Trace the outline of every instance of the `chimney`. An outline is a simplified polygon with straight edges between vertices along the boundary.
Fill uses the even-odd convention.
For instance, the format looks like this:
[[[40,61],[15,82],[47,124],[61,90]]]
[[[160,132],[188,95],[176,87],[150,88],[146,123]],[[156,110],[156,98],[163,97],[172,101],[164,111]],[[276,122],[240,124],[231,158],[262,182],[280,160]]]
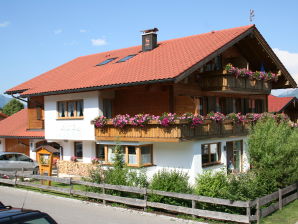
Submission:
[[[156,32],[159,31],[157,28],[152,28],[154,29],[151,29],[140,31],[143,32],[142,37],[142,50],[143,52],[152,50],[153,49],[157,47],[157,36]]]

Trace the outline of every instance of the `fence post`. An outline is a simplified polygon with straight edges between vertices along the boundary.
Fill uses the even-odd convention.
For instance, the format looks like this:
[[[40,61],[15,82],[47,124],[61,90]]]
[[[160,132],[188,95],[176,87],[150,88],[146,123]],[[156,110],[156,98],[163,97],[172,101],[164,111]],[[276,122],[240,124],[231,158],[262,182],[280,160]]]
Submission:
[[[102,185],[102,194],[105,194],[105,190],[104,183]],[[103,204],[106,205],[106,200],[103,200]]]
[[[70,190],[70,196],[73,196],[73,188],[72,177],[69,178]]]
[[[248,216],[249,222],[250,223],[251,209],[251,201],[249,201],[247,202],[246,213],[247,218]]]
[[[196,201],[194,200],[192,200],[192,209],[193,211],[192,211],[194,214],[194,209],[196,208]],[[193,218],[197,218],[196,217],[193,213],[192,216]]]
[[[146,213],[147,209],[147,202],[148,198],[147,193],[147,188],[145,188],[144,197],[145,205],[144,210]]]
[[[258,197],[256,207],[256,212],[257,224],[261,223],[260,222],[261,216],[260,218],[261,214],[260,207],[260,201]]]
[[[15,171],[14,176],[14,187],[16,187],[17,183],[17,171]]]
[[[279,197],[279,210],[282,210],[282,205],[283,207],[282,202],[282,189],[278,189]]]

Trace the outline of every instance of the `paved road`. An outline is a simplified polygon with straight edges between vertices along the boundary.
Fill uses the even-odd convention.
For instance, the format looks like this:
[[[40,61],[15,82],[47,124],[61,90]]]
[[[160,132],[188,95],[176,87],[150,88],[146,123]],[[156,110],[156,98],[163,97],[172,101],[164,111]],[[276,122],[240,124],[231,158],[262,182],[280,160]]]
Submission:
[[[143,224],[187,224],[193,223],[200,224],[196,222],[178,219],[166,216],[152,214],[133,210],[113,207],[100,204],[85,202],[79,200],[60,197],[35,192],[0,186],[0,201],[4,204],[20,208],[25,200],[24,208],[31,209],[37,209],[45,212],[49,214],[60,224],[130,224],[134,223]]]

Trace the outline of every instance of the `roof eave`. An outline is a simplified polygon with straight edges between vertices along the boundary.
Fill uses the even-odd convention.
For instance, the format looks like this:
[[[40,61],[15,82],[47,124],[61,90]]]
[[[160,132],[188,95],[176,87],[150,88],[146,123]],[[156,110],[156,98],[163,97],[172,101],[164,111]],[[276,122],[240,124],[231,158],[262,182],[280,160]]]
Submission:
[[[139,82],[135,82],[119,84],[111,85],[99,86],[89,87],[74,89],[65,90],[55,91],[42,92],[38,93],[30,94],[21,94],[22,97],[42,96],[51,95],[65,94],[69,93],[84,92],[100,90],[113,88],[126,87],[141,85],[143,85],[157,83],[174,82],[175,80],[175,78],[169,78],[167,79],[151,80]]]
[[[45,137],[43,136],[7,136],[5,135],[1,136],[0,134],[0,138],[6,138],[21,139],[45,139]]]

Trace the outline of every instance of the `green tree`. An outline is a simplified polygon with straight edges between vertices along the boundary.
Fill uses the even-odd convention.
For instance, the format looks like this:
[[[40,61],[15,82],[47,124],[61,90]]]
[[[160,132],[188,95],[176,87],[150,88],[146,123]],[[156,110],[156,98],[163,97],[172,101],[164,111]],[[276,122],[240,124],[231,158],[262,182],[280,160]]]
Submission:
[[[13,99],[10,101],[5,105],[4,105],[3,109],[3,113],[9,116],[23,109],[24,109],[24,105],[19,101],[15,99]]]
[[[277,189],[293,183],[298,180],[298,130],[290,127],[286,121],[280,121],[278,123],[275,119],[268,117],[268,118],[258,121],[256,125],[252,127],[251,133],[248,138],[249,153],[250,157],[250,162],[257,179],[257,182],[269,193]]]

